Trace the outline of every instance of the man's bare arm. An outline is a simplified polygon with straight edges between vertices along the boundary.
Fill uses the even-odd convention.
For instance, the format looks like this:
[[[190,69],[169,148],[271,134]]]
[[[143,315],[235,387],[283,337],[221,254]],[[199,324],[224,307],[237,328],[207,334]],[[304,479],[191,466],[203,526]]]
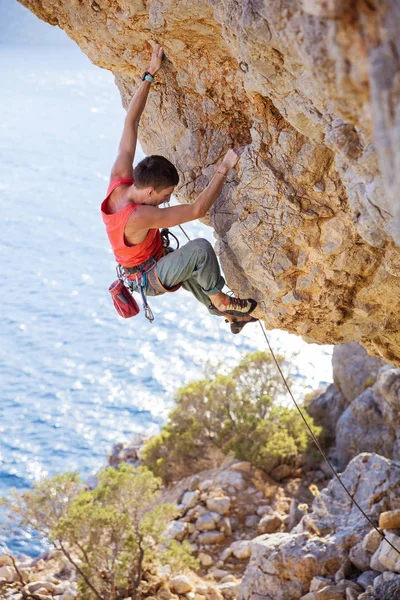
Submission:
[[[136,92],[130,103],[125,119],[124,127],[119,146],[117,157],[111,171],[111,180],[120,177],[133,177],[133,162],[135,154],[137,142],[139,122],[147,100],[151,84],[148,80],[144,80]],[[158,71],[161,65],[163,50],[159,44],[156,44],[153,51],[148,71],[151,75],[155,75]]]
[[[135,232],[152,228],[173,227],[205,216],[220,194],[224,183],[226,174],[233,168],[239,159],[240,151],[229,150],[211,181],[207,187],[197,198],[193,204],[186,204],[165,208],[161,208],[144,205],[140,205],[134,212],[128,222],[128,230],[130,224],[134,227]]]

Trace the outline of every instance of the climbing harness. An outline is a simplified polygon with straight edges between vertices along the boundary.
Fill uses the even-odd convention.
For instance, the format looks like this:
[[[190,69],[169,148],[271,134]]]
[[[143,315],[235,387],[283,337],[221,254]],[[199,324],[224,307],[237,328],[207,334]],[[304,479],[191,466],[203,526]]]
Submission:
[[[167,228],[161,229],[162,247],[162,251],[156,258],[152,258],[138,266],[132,267],[125,267],[119,264],[117,265],[116,269],[118,280],[111,285],[109,290],[113,298],[114,304],[119,314],[125,318],[132,317],[139,313],[139,308],[133,296],[134,291],[139,291],[142,300],[142,304],[146,317],[151,324],[154,320],[154,314],[147,301],[145,290],[148,283],[159,293],[173,292],[181,288],[181,283],[170,289],[166,289],[161,283],[158,277],[156,270],[157,260],[163,256],[172,252],[179,248],[179,239]],[[170,238],[174,239],[176,243],[176,247],[172,249]],[[135,311],[133,307],[135,304],[138,309]],[[125,286],[127,292],[125,295],[125,289],[121,286]],[[131,299],[127,298],[128,293]]]
[[[393,545],[388,539],[383,530],[376,526],[370,517],[365,512],[348,489],[335,469],[313,432],[305,417],[301,408],[294,397],[290,387],[277,360],[261,320],[259,320],[260,327],[265,339],[271,355],[283,381],[286,389],[302,419],[313,441],[321,455],[329,467],[335,477],[351,501],[374,529],[379,533],[380,537],[388,543],[390,547],[396,551],[400,556],[400,550]],[[190,238],[180,225],[179,227],[190,242]]]

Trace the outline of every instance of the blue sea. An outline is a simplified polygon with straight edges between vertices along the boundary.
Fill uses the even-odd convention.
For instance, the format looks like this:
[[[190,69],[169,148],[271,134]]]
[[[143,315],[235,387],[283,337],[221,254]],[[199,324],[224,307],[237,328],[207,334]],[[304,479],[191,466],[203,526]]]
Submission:
[[[134,433],[156,433],[173,404],[174,391],[186,381],[201,377],[207,361],[233,365],[243,353],[265,347],[258,325],[249,325],[240,336],[232,336],[222,319],[213,318],[185,291],[150,300],[157,320],[150,326],[142,314],[128,322],[116,316],[107,288],[115,278],[115,265],[99,213],[125,116],[112,74],[95,66],[63,32],[50,29],[18,4],[17,16],[23,13],[24,38],[9,12],[10,28],[0,31],[0,184],[2,233],[0,240],[2,290],[0,344],[1,417],[0,422],[0,495],[6,495],[11,488],[25,489],[39,479],[61,471],[79,470],[84,478],[104,464],[114,442],[128,441]],[[331,348],[306,344],[299,338],[276,330],[270,336],[276,350],[289,355],[297,353],[293,360],[299,394],[331,381]],[[29,532],[19,530],[11,537],[0,536],[1,545],[15,554],[37,555],[44,544]],[[185,227],[190,237],[201,236],[213,240],[212,230],[198,222]],[[18,44],[12,32],[18,31]],[[139,150],[137,160],[145,156]]]

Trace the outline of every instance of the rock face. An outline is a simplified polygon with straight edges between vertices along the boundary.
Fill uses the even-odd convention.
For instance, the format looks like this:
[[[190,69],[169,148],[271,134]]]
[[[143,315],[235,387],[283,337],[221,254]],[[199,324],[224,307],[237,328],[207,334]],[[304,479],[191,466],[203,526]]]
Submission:
[[[370,582],[385,571],[398,569],[399,555],[382,540],[378,539],[378,548],[373,555],[371,545],[371,526],[354,505],[337,480],[332,480],[328,487],[316,497],[310,512],[291,533],[278,533],[260,536],[253,541],[252,556],[243,578],[238,600],[256,600],[261,597],[267,600],[309,600],[357,597],[363,588],[348,579],[348,574],[354,576],[354,566],[368,572]],[[400,491],[400,475],[398,465],[377,455],[361,454],[351,462],[342,476],[342,480],[358,503],[377,525],[380,512],[395,508]],[[391,540],[400,543],[400,539],[394,534],[389,534]],[[363,551],[363,565],[360,564],[360,551]],[[354,596],[349,587],[357,592]]]
[[[379,358],[371,356],[356,342],[335,347],[332,359],[334,385],[330,385],[325,392],[311,401],[307,410],[317,423],[325,428],[326,442],[332,445],[331,456],[341,470],[345,468],[349,461],[361,452],[374,452],[397,461],[400,457],[400,438],[397,425],[400,415],[400,369],[384,362]]]
[[[228,282],[235,292],[256,298],[267,325],[303,335],[307,339],[326,344],[360,340],[368,350],[391,362],[399,362],[400,333],[398,329],[400,280],[400,205],[396,199],[400,183],[400,154],[398,80],[400,47],[398,0],[350,2],[346,0],[287,0],[284,4],[251,0],[91,0],[21,0],[23,4],[49,23],[60,26],[96,64],[113,71],[126,107],[149,60],[148,40],[157,40],[165,46],[166,59],[151,92],[139,136],[146,152],[164,154],[176,164],[182,178],[176,194],[180,201],[193,200],[209,181],[226,150],[232,146],[246,146],[236,172],[231,174],[209,218],[218,239],[217,247]]]

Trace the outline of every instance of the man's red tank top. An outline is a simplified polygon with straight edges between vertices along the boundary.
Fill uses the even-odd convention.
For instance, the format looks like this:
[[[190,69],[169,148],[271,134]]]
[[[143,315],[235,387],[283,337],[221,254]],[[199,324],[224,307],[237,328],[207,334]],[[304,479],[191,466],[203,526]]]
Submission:
[[[110,195],[116,188],[122,185],[131,185],[135,181],[131,178],[118,178],[111,181],[108,188],[106,197],[101,205],[101,214],[106,227],[107,234],[113,250],[116,261],[123,266],[128,267],[132,267],[137,266],[155,256],[157,257],[161,254],[162,248],[162,239],[159,229],[150,229],[146,237],[141,243],[130,246],[125,243],[124,231],[129,218],[139,205],[132,202],[124,206],[121,210],[116,213],[109,213],[107,209],[107,202]]]

